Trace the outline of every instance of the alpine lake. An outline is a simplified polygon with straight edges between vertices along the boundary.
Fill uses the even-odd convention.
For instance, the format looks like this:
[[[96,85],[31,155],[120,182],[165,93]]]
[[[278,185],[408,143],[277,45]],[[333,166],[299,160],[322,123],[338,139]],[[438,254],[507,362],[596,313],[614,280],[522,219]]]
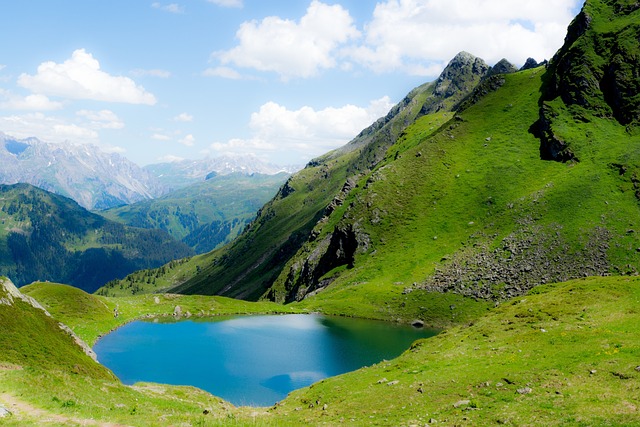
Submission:
[[[239,406],[270,406],[283,399],[290,392],[328,377],[341,374],[396,357],[409,348],[415,340],[435,335],[438,331],[378,321],[307,314],[263,315],[225,317],[169,322],[156,320],[132,322],[101,338],[94,347],[100,362],[114,372],[123,383],[150,382],[198,387]]]

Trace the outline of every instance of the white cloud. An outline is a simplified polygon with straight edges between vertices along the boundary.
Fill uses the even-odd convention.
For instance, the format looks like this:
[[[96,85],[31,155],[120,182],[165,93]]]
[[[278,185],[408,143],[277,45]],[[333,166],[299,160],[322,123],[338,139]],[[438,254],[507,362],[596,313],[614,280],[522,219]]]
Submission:
[[[37,94],[52,95],[75,99],[86,99],[102,101],[152,105],[156,104],[156,98],[151,94],[145,91],[143,87],[136,85],[134,81],[126,77],[113,76],[101,70],[99,62],[83,49],[74,50],[71,58],[60,64],[50,61],[39,64],[36,75],[21,74],[18,80],[18,85],[28,89]]]
[[[224,65],[232,64],[239,67],[256,69],[260,71],[277,72],[284,80],[295,77],[310,77],[316,75],[321,69],[330,69],[337,66],[336,56],[338,48],[351,40],[360,36],[348,11],[339,5],[327,5],[317,0],[313,0],[302,18],[297,22],[273,16],[264,18],[261,22],[254,21],[244,22],[235,35],[239,40],[239,45],[227,51],[213,53],[215,57]]]
[[[152,139],[162,141],[167,141],[171,140],[171,137],[164,134],[156,133],[154,133],[151,137]]]
[[[348,105],[337,108],[331,107],[319,110],[306,106],[296,110],[290,110],[285,107],[273,102],[269,102],[261,106],[259,111],[252,114],[250,122],[252,137],[245,139],[233,139],[225,143],[217,142],[211,145],[211,150],[228,153],[241,153],[261,151],[273,151],[277,150],[291,154],[296,153],[298,158],[319,155],[329,150],[340,147],[352,139],[363,129],[388,112],[393,105],[388,97],[372,101],[367,107]]]
[[[185,11],[185,7],[175,3],[167,4],[162,4],[158,2],[154,2],[151,6],[156,9],[162,10],[168,12],[178,14],[183,14]]]
[[[208,68],[203,72],[203,76],[210,77],[220,77],[228,79],[237,80],[242,79],[242,75],[237,71],[232,68],[228,67],[224,67],[220,66],[221,67]]]
[[[174,117],[173,120],[177,122],[192,122],[193,120],[193,116],[185,112],[182,113]]]
[[[0,108],[10,110],[20,110],[43,111],[49,111],[62,109],[63,105],[61,102],[51,101],[47,96],[39,94],[32,94],[25,97],[16,96],[0,90],[0,95],[5,95],[8,99],[5,101],[0,103]]]
[[[135,69],[130,72],[135,77],[145,77],[147,76],[161,78],[167,78],[171,77],[171,72],[165,70],[157,69],[152,69],[148,70],[142,69]]]
[[[226,7],[239,8],[243,7],[243,1],[241,0],[206,0],[210,3],[215,4],[219,6]]]
[[[56,135],[63,139],[67,139],[76,141],[79,140],[88,140],[86,139],[94,140],[98,138],[98,135],[96,131],[75,125],[76,124],[58,124],[53,126],[53,130]]]
[[[371,21],[365,27],[365,42],[359,46],[352,46],[343,50],[342,54],[367,68],[380,72],[399,70],[407,73],[433,76],[439,72],[444,64],[460,51],[465,50],[484,59],[491,64],[504,57],[520,65],[530,56],[540,60],[550,58],[562,44],[565,34],[579,0],[531,0],[506,2],[501,0],[387,0],[377,4]]]
[[[195,139],[192,134],[189,134],[184,137],[178,140],[179,143],[187,147],[190,147],[194,145],[195,143]]]
[[[0,64],[0,71],[2,71],[5,67],[6,69],[6,65],[2,64]]]
[[[58,142],[69,141],[79,143],[98,143],[98,135],[96,131],[88,128],[69,123],[60,118],[46,115],[40,112],[21,115],[4,116],[0,117],[0,129],[7,133],[17,138],[26,138],[35,136],[48,142]]]
[[[77,116],[82,117],[90,121],[92,128],[99,129],[120,129],[124,128],[124,124],[120,118],[113,112],[109,110],[92,111],[90,110],[81,110],[76,113]]]

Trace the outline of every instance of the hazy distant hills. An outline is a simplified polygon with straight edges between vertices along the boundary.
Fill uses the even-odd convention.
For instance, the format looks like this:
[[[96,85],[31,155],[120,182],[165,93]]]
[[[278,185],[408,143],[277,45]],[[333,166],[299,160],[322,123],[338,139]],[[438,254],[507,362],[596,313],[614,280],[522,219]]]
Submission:
[[[181,188],[191,184],[202,182],[216,175],[223,175],[236,174],[236,176],[257,174],[266,175],[274,175],[282,173],[290,174],[300,169],[302,166],[279,166],[261,160],[255,156],[250,155],[240,156],[225,155],[197,160],[185,160],[173,162],[153,164],[143,168],[158,179],[161,184],[170,189]]]

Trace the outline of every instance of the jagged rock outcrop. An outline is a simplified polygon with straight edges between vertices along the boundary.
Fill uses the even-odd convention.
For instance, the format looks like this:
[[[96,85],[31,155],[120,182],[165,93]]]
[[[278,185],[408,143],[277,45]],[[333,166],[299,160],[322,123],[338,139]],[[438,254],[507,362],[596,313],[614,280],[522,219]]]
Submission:
[[[439,101],[429,104],[425,104],[420,111],[422,115],[429,114],[443,109],[455,105],[470,93],[488,74],[491,68],[487,65],[485,61],[467,52],[464,51],[457,54],[448,64],[435,82],[435,86],[433,90],[433,95]]]
[[[586,2],[583,8],[570,25],[563,46],[550,61],[544,80],[540,102],[540,119],[532,129],[541,140],[541,155],[543,159],[563,161],[575,159],[570,142],[559,136],[554,127],[554,119],[557,115],[557,110],[550,106],[549,102],[560,98],[576,120],[585,121],[590,113],[595,117],[615,118],[620,124],[635,127],[640,123],[640,99],[637,95],[640,91],[640,10],[640,3],[623,0],[591,0]],[[594,17],[598,18],[599,26],[593,26]],[[636,15],[639,19],[630,19]],[[615,23],[606,25],[607,21]]]
[[[513,64],[507,60],[508,59],[503,58],[490,69],[488,73],[489,76],[499,74],[508,74],[513,73],[518,71],[518,68]]]
[[[520,69],[520,71],[522,71],[536,68],[542,66],[546,66],[549,62],[545,60],[539,63],[533,58],[529,57],[525,62],[525,63]]]

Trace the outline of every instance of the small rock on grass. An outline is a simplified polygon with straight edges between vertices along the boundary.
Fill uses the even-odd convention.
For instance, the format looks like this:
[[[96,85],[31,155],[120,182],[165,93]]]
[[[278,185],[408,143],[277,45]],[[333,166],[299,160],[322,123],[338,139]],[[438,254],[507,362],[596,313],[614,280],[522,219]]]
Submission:
[[[0,407],[0,418],[3,418],[12,415],[10,411],[7,409],[1,406]]]
[[[466,406],[470,405],[471,401],[469,400],[461,400],[457,402],[452,405],[456,408],[463,407],[461,406]]]
[[[528,394],[532,392],[533,390],[529,387],[523,387],[525,388],[521,388],[517,389],[517,392],[520,394]]]

